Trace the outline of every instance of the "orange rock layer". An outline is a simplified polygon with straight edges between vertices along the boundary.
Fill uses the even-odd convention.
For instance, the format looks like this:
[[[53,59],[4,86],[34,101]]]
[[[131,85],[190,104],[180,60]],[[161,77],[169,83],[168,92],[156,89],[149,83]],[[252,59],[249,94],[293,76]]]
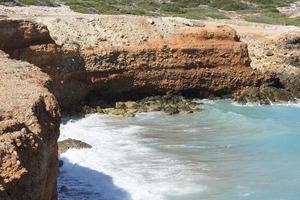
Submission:
[[[60,113],[56,99],[65,111],[92,96],[100,98],[113,100],[120,99],[136,99],[152,95],[171,93],[180,93],[187,96],[207,97],[212,96],[229,96],[250,86],[258,86],[274,81],[274,77],[260,73],[251,69],[247,45],[240,41],[235,31],[228,27],[222,26],[211,29],[205,28],[189,28],[182,30],[170,38],[154,41],[150,41],[142,45],[135,45],[124,47],[98,48],[85,50],[76,45],[67,45],[59,46],[52,40],[46,27],[32,22],[19,20],[1,20],[0,25],[0,49],[6,52],[10,58],[0,57],[0,152],[1,156],[0,165],[0,199],[52,200],[56,198],[57,154],[57,140],[59,132]],[[12,59],[26,61],[30,64]]]

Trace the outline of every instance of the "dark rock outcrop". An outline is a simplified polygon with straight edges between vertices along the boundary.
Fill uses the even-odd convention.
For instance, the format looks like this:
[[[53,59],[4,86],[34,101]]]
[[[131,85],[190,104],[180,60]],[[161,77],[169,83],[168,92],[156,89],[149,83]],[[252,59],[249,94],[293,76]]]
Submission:
[[[126,117],[134,117],[138,113],[145,112],[162,111],[170,115],[182,113],[180,114],[188,114],[202,111],[203,109],[199,107],[201,103],[193,100],[184,98],[183,96],[171,95],[161,96],[149,97],[136,101],[116,102],[114,105],[103,102],[99,102],[93,105],[88,106],[88,105],[83,106],[80,111],[77,112],[77,114],[82,115],[97,113],[101,113],[110,114],[117,116]]]
[[[79,140],[71,139],[70,138],[62,141],[60,141],[58,143],[58,150],[59,154],[61,154],[65,152],[69,149],[87,149],[92,148],[92,146],[86,143]]]
[[[291,93],[286,90],[281,88],[271,87],[262,86],[260,87],[250,87],[243,90],[236,96],[235,100],[242,104],[251,103],[257,103],[261,104],[266,105],[273,103],[282,103],[287,102],[294,99],[294,97]]]

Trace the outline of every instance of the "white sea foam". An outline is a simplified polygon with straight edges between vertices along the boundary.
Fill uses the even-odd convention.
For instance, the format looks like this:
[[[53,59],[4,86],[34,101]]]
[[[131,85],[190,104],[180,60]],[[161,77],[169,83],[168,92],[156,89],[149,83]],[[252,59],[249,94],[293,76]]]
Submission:
[[[208,104],[209,104],[213,105],[217,103],[215,102],[219,101],[217,100],[204,99],[197,102]]]
[[[74,138],[89,143],[94,148],[83,150],[69,150],[60,157],[67,163],[63,166],[60,179],[60,184],[75,185],[68,194],[60,194],[61,199],[80,199],[80,191],[89,189],[94,192],[90,194],[90,198],[84,193],[85,199],[122,200],[130,199],[137,200],[151,200],[149,199],[162,200],[167,199],[168,196],[175,196],[204,191],[205,187],[195,183],[189,179],[201,165],[188,161],[180,161],[167,154],[159,152],[145,145],[145,138],[141,137],[144,127],[136,125],[120,125],[117,119],[111,117],[100,115],[93,115],[86,118],[75,121],[70,121],[62,125],[60,140],[68,138]],[[158,113],[153,113],[149,115],[140,115],[141,119],[151,118],[155,117]],[[198,171],[198,177],[203,177]]]
[[[217,101],[202,105],[207,111],[196,114],[186,115],[168,116],[158,112],[140,114],[135,118],[120,119],[101,115],[93,115],[84,119],[69,121],[61,126],[61,139],[72,138],[81,140],[92,145],[93,149],[77,150],[72,149],[60,156],[65,162],[59,178],[59,200],[66,200],[187,200],[210,199],[222,200],[243,199],[299,199],[299,189],[295,186],[299,185],[299,144],[299,118],[300,110],[298,104],[249,107],[239,107],[232,105],[232,101]],[[281,193],[281,188],[288,192]],[[66,184],[68,191],[63,187]]]
[[[242,104],[235,101],[234,102],[233,100],[232,105],[237,106],[244,107],[245,106],[249,107],[262,106],[261,104],[257,103],[250,103]]]
[[[285,106],[300,107],[300,99],[295,100],[297,101],[291,101],[284,103],[276,103],[270,102],[270,105],[277,106]],[[237,106],[242,106],[240,107],[246,106],[250,107],[265,106],[258,103],[250,103],[242,104],[235,101],[234,102],[233,100],[232,105]]]
[[[295,100],[297,101],[291,101],[284,103],[271,103],[271,105],[280,106],[285,106],[296,107],[300,107],[300,99]]]

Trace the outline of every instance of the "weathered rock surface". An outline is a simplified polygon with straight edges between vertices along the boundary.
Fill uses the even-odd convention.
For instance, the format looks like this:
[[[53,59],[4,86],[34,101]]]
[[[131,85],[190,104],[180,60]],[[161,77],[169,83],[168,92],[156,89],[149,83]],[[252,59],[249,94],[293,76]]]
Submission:
[[[7,48],[6,52],[13,58],[27,61],[38,66],[52,78],[54,84],[52,90],[59,101],[63,109],[67,110],[92,96],[108,100],[125,100],[130,99],[137,100],[148,96],[161,95],[172,92],[195,97],[228,96],[237,95],[242,89],[250,87],[257,87],[277,80],[271,73],[262,73],[250,68],[250,61],[246,44],[240,41],[235,31],[227,26],[220,26],[212,28],[200,27],[189,27],[181,28],[177,33],[165,38],[146,41],[142,44],[133,44],[121,46],[81,49],[80,44],[65,44],[61,46],[55,44],[46,28],[27,21],[18,20],[10,25],[20,32],[28,34],[32,33],[34,37],[43,39],[29,39],[36,42],[23,42],[23,47]],[[4,44],[10,40],[6,33]],[[22,38],[17,33],[17,37],[11,33],[10,37]],[[28,36],[23,36],[24,41],[28,41]],[[21,28],[15,28],[17,23]]]
[[[62,47],[53,43],[30,45],[24,48],[9,51],[11,57],[21,60],[25,60],[38,66],[50,75],[54,82],[54,93],[64,109],[76,105],[91,95],[101,98],[121,99],[137,99],[149,96],[164,94],[171,92],[181,92],[185,95],[190,95],[198,97],[218,96],[231,95],[247,86],[259,86],[268,81],[272,81],[272,77],[253,70],[249,67],[250,63],[246,44],[240,41],[235,31],[227,26],[221,26],[213,28],[198,27],[190,28],[185,28],[181,31],[166,39],[149,41],[141,45],[135,45],[105,48],[100,48],[80,50],[78,46],[71,46]]]
[[[25,48],[31,45],[54,43],[54,42],[50,36],[47,27],[39,24],[23,20],[0,20],[0,31],[1,35],[0,40],[0,49],[4,51],[9,51],[17,49]]]
[[[26,61],[39,67],[41,70],[49,75],[53,82],[53,87],[50,88],[51,92],[56,96],[59,101],[64,103],[65,107],[75,102],[72,100],[76,95],[81,96],[85,88],[80,88],[81,79],[85,80],[84,75],[81,71],[85,70],[83,60],[80,56],[78,46],[66,45],[63,47],[56,44],[51,38],[47,27],[27,20],[0,20],[0,49],[9,54],[11,58]],[[69,78],[72,74],[73,72],[76,77],[70,81]],[[77,80],[76,74],[80,74],[79,80]],[[78,99],[79,97],[74,98]]]
[[[287,102],[291,100],[293,100],[294,96],[289,92],[288,91],[281,88],[271,87],[262,86],[260,87],[250,87],[243,90],[235,99],[236,100],[240,103],[244,104],[249,103],[258,103],[263,105],[267,105],[273,103],[282,103]]]
[[[60,141],[58,143],[58,153],[61,154],[65,152],[69,149],[87,149],[92,148],[92,146],[86,143],[79,140],[71,139],[70,138],[62,141]]]
[[[209,97],[213,96],[228,97],[239,94],[250,87],[261,88],[265,85],[276,87],[278,79],[271,74],[258,72],[250,68],[250,61],[246,44],[240,41],[235,31],[229,27],[221,26],[213,28],[199,27],[181,29],[171,36],[147,41],[141,44],[132,44],[123,46],[99,47],[81,49],[80,45],[76,43],[67,43],[59,46],[52,40],[46,27],[29,21],[19,20],[0,20],[0,49],[6,52],[12,58],[29,62],[30,64],[9,59],[4,53],[0,53],[0,106],[0,149],[1,153],[0,168],[0,199],[52,200],[56,198],[57,152],[57,140],[59,132],[60,113],[55,96],[63,109],[67,110],[72,107],[76,107],[80,102],[95,98],[111,101],[130,100],[138,100],[148,96],[169,94],[181,94],[188,97]],[[186,105],[170,104],[163,106],[150,103],[146,109],[154,111],[160,109],[170,114],[175,114],[183,110],[190,112]],[[273,95],[278,99],[283,95],[266,90],[255,93],[266,98]],[[136,106],[133,102],[125,102],[125,110],[130,110],[134,115]],[[124,109],[115,109],[111,111],[119,115]]]
[[[167,96],[162,96],[148,97],[138,101],[116,102],[115,105],[108,104],[104,102],[100,101],[101,102],[96,102],[90,106],[86,105],[82,107],[81,111],[78,111],[77,114],[82,115],[97,113],[111,114],[116,116],[127,117],[134,117],[137,113],[158,111],[162,111],[169,115],[180,114],[178,113],[184,114],[188,114],[202,111],[203,109],[199,107],[202,104],[195,100],[187,99],[182,96],[172,95],[165,95]]]
[[[55,97],[51,94],[47,88],[49,84],[49,78],[46,74],[41,72],[39,68],[28,63],[8,59],[3,53],[0,57],[0,153],[1,157],[0,162],[0,200],[52,200],[56,199],[56,180],[58,164],[57,153],[57,139],[59,134],[60,114],[59,108]]]
[[[165,94],[169,92],[178,93],[189,96],[201,97],[218,96],[229,96],[247,87],[254,86],[258,87],[267,82],[271,82],[275,81],[275,77],[268,73],[264,74],[254,70],[249,67],[250,63],[246,44],[240,42],[235,30],[225,26],[220,26],[215,28],[187,28],[167,39],[161,40],[150,41],[142,45],[125,47],[105,48],[100,48],[82,51],[82,55],[85,60],[85,67],[92,84],[90,91],[95,94],[103,98],[128,98],[128,96],[132,99],[150,95]]]

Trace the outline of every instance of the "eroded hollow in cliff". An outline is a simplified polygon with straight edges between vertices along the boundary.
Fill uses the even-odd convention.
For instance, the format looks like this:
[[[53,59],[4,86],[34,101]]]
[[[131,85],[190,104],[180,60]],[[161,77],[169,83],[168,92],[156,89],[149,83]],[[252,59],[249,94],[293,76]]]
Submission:
[[[0,164],[1,169],[0,184],[0,198],[13,194],[19,197],[23,195],[25,199],[43,199],[47,197],[56,198],[57,153],[57,138],[59,134],[60,110],[56,98],[60,104],[64,112],[77,107],[83,102],[95,105],[104,100],[108,105],[120,100],[136,100],[154,95],[179,94],[191,98],[195,97],[206,98],[212,96],[228,97],[248,87],[255,87],[255,91],[259,91],[259,87],[265,84],[276,86],[276,79],[272,76],[258,72],[250,68],[250,60],[248,54],[247,45],[240,41],[235,31],[229,27],[223,26],[212,28],[199,27],[187,28],[169,38],[153,41],[149,41],[145,44],[105,48],[80,49],[77,45],[67,44],[60,46],[51,38],[47,27],[29,21],[19,20],[0,20],[0,50],[4,51],[13,59],[6,58],[1,72],[4,78],[2,86],[10,85],[13,90],[5,89],[2,105],[8,104],[8,120],[1,112],[0,121],[7,123],[9,128],[1,130],[0,138],[8,141],[3,152],[0,148],[4,156],[5,166]],[[15,149],[23,148],[19,143],[29,151],[23,151],[22,157],[11,167],[12,154],[20,154]],[[263,95],[270,96],[269,90],[265,90]],[[16,169],[27,175],[14,173]],[[14,101],[5,99],[9,94]],[[21,143],[23,136],[28,143]],[[22,124],[15,130],[15,124]],[[28,62],[11,60],[15,59]]]
[[[137,101],[147,97],[154,96],[160,96],[165,94],[167,94],[162,91],[159,91],[152,87],[148,86],[138,88],[134,89],[130,89],[122,91],[111,89],[109,84],[103,88],[100,87],[90,91],[86,96],[84,100],[84,102],[90,106],[105,105],[110,106],[114,106],[116,102],[121,101]]]
[[[220,26],[212,28],[200,27],[192,27],[184,29],[168,38],[146,42],[140,45],[120,46],[108,48],[81,49],[76,45],[67,44],[60,46],[51,38],[47,27],[29,21],[15,20],[0,21],[0,48],[9,54],[11,58],[27,61],[37,66],[50,76],[53,81],[47,86],[54,93],[63,109],[67,110],[87,101],[92,104],[99,99],[111,103],[120,100],[137,100],[148,96],[170,94],[178,94],[190,97],[230,96],[243,88],[251,86],[259,86],[271,79],[268,75],[262,74],[250,68],[250,60],[248,54],[247,45],[240,41],[235,31],[228,26]]]

